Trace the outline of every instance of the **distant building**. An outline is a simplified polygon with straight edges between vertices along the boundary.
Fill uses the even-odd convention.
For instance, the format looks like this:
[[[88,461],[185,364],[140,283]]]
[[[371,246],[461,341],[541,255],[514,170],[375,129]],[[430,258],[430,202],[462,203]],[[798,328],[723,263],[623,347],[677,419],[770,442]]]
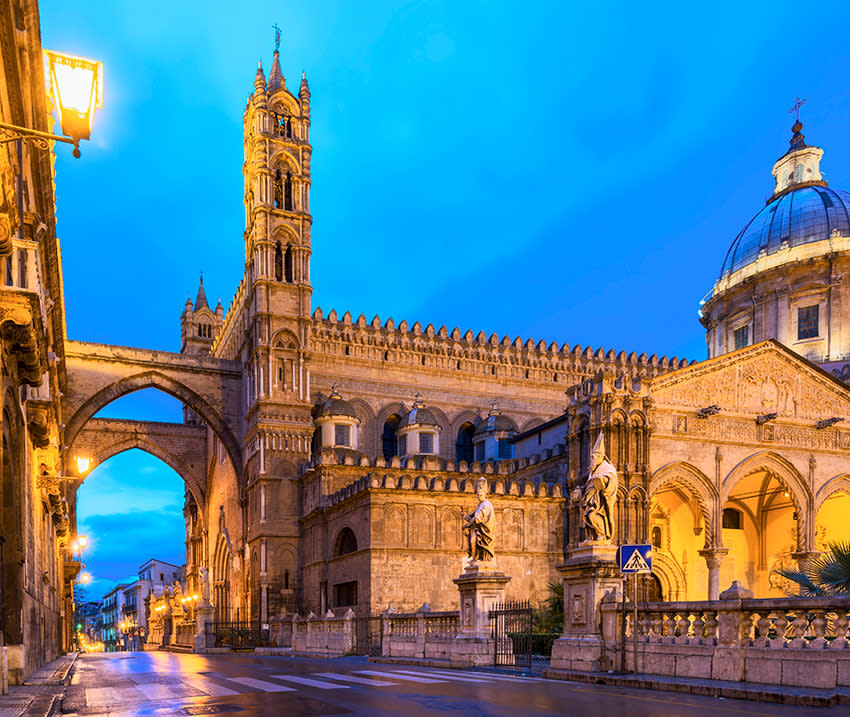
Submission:
[[[122,648],[120,640],[120,626],[123,616],[123,610],[125,597],[124,592],[129,584],[119,584],[104,595],[102,607],[102,639],[105,651],[115,651]]]

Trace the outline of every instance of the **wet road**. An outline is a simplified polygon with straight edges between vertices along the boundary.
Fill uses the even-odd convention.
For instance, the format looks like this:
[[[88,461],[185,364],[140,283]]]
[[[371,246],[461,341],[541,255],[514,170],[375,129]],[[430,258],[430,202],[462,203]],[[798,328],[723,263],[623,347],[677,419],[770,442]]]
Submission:
[[[258,715],[367,715],[379,717],[397,715],[568,715],[650,717],[709,715],[716,717],[751,717],[817,714],[826,717],[847,713],[847,708],[811,709],[603,686],[561,682],[492,671],[462,671],[366,662],[365,658],[314,659],[247,655],[203,655],[151,652],[80,655],[62,705],[62,712],[83,715],[205,715],[231,713],[238,717]]]

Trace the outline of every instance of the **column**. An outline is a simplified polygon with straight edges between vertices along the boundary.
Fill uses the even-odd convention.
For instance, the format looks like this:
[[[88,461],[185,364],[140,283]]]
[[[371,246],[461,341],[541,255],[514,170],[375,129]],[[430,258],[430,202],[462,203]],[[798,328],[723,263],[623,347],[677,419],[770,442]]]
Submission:
[[[720,572],[723,557],[728,553],[728,548],[712,548],[699,551],[699,555],[705,559],[708,567],[708,600],[718,600],[720,592],[719,588]]]

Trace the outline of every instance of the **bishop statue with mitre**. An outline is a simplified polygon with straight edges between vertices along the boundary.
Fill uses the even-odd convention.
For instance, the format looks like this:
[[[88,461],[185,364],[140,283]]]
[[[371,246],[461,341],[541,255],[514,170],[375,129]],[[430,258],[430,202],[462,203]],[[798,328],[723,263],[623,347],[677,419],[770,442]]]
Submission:
[[[600,432],[592,451],[590,471],[582,495],[582,510],[585,532],[588,540],[599,542],[611,541],[614,531],[614,519],[617,496],[618,478],[616,470],[606,457],[603,433]]]

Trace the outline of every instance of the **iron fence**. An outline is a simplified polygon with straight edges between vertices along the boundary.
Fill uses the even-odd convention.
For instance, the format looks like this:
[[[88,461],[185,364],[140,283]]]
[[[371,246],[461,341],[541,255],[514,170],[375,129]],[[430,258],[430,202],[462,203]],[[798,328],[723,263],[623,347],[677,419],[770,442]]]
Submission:
[[[211,622],[206,624],[206,646],[223,647],[229,647],[233,649],[252,649],[256,647],[266,647],[271,645],[269,626],[258,621],[243,621],[239,622]]]
[[[532,656],[532,633],[533,609],[528,601],[495,604],[489,613],[494,644],[494,665],[510,665],[530,668]]]

